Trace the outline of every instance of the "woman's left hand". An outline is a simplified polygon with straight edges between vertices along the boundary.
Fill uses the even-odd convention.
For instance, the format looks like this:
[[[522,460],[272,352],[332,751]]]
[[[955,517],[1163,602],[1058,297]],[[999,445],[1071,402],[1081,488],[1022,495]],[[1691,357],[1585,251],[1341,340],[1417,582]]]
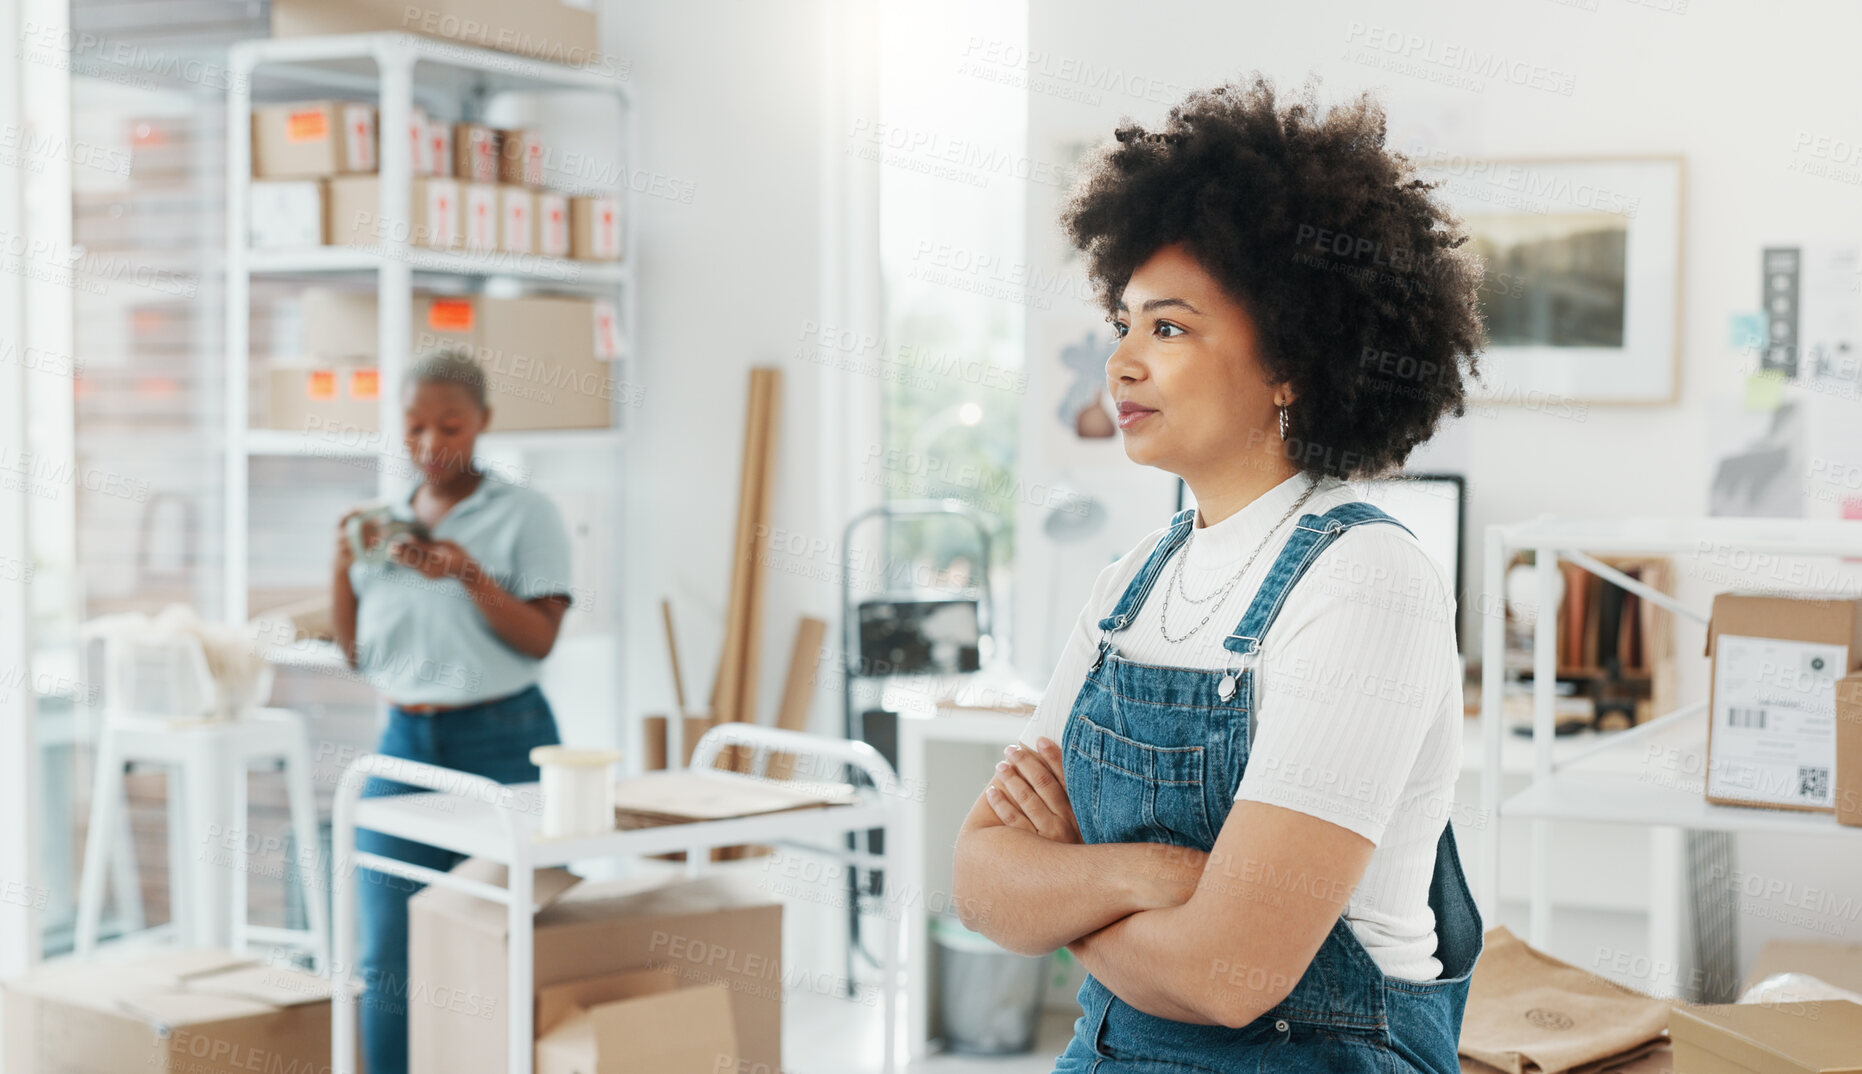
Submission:
[[[476,563],[465,549],[455,541],[444,539],[424,541],[409,536],[392,542],[388,549],[388,556],[391,561],[414,569],[429,579],[448,577],[467,578],[476,571]]]
[[[1041,738],[1033,750],[1015,743],[1005,751],[1007,759],[997,764],[997,772],[985,792],[986,799],[1004,825],[1030,831],[1052,841],[1077,844],[1082,842],[1064,783],[1064,763],[1059,747],[1049,739]]]

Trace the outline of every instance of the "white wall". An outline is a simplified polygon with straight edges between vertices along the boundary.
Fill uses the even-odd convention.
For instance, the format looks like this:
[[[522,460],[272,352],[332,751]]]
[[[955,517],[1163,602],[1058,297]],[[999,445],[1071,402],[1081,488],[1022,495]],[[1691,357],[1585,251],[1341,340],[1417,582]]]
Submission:
[[[818,161],[819,22],[815,3],[744,3],[613,4],[602,25],[611,51],[632,60],[640,169],[696,185],[690,203],[643,195],[636,198],[640,264],[637,372],[645,400],[631,431],[624,520],[630,549],[621,579],[628,676],[623,697],[629,714],[668,712],[675,705],[658,604],[662,596],[673,600],[688,702],[701,710],[707,702],[724,633],[750,366],[770,363],[784,369],[772,525],[812,531],[819,506],[816,366],[790,360],[801,325],[818,315]],[[759,699],[774,704],[797,616],[831,611],[830,589],[773,571],[767,578]]]
[[[1446,445],[1415,460],[1466,472],[1470,486],[1469,535],[1477,542],[1484,526],[1549,512],[1590,515],[1699,515],[1706,511],[1719,400],[1739,395],[1750,363],[1729,346],[1728,316],[1758,308],[1758,249],[1767,243],[1862,237],[1862,198],[1856,186],[1788,171],[1800,132],[1858,139],[1854,102],[1862,98],[1862,75],[1849,56],[1862,34],[1862,9],[1832,0],[1783,7],[1693,2],[1678,14],[1660,9],[1683,1],[1574,3],[1459,0],[1400,8],[1363,1],[1304,5],[1162,1],[1141,8],[1098,0],[1031,0],[1026,73],[1040,84],[1029,103],[1030,155],[1064,159],[1069,143],[1105,140],[1122,115],[1154,123],[1183,90],[1262,71],[1290,89],[1317,72],[1327,101],[1374,89],[1384,101],[1399,146],[1414,138],[1469,155],[1538,157],[1673,154],[1686,158],[1680,398],[1673,406],[1590,406],[1582,421],[1516,408],[1464,419],[1440,438]],[[1370,27],[1423,37],[1432,46],[1491,50],[1573,75],[1569,96],[1497,83],[1476,92],[1377,69],[1354,59]],[[1833,863],[1828,843],[1745,839],[1740,866],[1758,874],[1841,891],[1862,891],[1862,863]],[[1054,222],[1059,191],[1031,185],[1029,251],[1037,270],[1063,271]],[[1702,698],[1707,687],[1699,627],[1679,630],[1684,701]],[[1093,321],[1030,318],[1030,361],[1073,326]],[[1682,595],[1699,607],[1726,582],[1683,562]],[[1748,955],[1763,936],[1789,932],[1750,905],[1739,922]],[[1111,493],[1146,484],[1116,457],[1098,478]],[[1858,923],[1840,915],[1824,922],[1833,932],[1862,935]],[[1160,519],[1117,526],[1131,540],[1162,523]],[[1059,622],[1030,630],[1061,631],[1077,609],[1076,599]],[[1039,554],[1031,526],[1024,555]],[[1043,678],[1050,667],[1024,664],[1024,670]]]

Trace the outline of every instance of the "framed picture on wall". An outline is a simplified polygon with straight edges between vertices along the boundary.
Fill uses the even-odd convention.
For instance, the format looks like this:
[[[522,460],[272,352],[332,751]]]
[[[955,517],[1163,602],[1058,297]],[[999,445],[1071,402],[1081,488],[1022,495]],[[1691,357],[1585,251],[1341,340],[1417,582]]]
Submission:
[[[1418,167],[1421,177],[1443,181],[1434,193],[1463,220],[1486,270],[1480,298],[1490,341],[1470,396],[1485,403],[1542,407],[1548,400],[1632,404],[1672,403],[1678,396],[1684,162],[1678,157],[1490,159],[1436,157]]]

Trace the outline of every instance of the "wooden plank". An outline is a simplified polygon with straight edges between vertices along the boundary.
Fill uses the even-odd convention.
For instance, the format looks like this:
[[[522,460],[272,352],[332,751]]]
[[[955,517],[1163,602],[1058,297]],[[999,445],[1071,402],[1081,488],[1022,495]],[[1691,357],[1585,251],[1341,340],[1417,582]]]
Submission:
[[[730,582],[725,629],[711,698],[710,711],[719,720],[735,720],[738,700],[742,695],[742,652],[745,618],[748,612],[749,584],[746,560],[753,558],[755,535],[752,522],[755,512],[755,476],[758,472],[758,446],[761,434],[760,421],[764,411],[760,398],[768,385],[757,369],[752,368],[746,402],[745,430],[740,468],[739,496],[730,563]]]
[[[689,714],[690,710],[684,693],[682,674],[673,622],[670,600],[662,598],[661,605],[663,622],[678,713],[682,715]]]
[[[804,615],[798,623],[782,699],[777,712],[776,726],[783,730],[805,731],[827,624],[825,620]],[[774,779],[788,779],[793,771],[795,759],[791,753],[775,753],[770,760],[768,775]],[[810,778],[819,779],[827,778],[824,773],[813,773]]]

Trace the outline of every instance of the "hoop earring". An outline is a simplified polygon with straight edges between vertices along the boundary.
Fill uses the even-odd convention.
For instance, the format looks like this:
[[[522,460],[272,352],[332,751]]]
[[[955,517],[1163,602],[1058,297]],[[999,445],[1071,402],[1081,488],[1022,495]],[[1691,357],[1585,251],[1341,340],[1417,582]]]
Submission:
[[[1280,437],[1283,441],[1288,438],[1289,426],[1288,412],[1286,406],[1281,406],[1278,410],[1278,424]]]

